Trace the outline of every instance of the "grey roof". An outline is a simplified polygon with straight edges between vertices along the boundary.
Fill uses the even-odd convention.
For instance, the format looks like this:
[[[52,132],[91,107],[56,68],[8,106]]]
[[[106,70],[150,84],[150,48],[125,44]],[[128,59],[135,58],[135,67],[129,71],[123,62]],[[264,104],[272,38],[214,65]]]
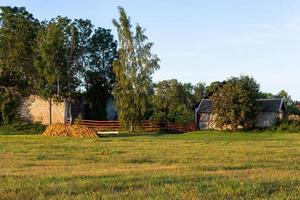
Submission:
[[[197,112],[205,113],[209,113],[212,112],[212,100],[210,99],[202,99],[199,104],[197,110]]]
[[[283,99],[262,99],[257,101],[259,102],[259,103],[261,107],[263,113],[264,112],[279,112],[281,108],[282,110],[283,108]]]
[[[262,112],[278,112],[282,109],[286,109],[284,107],[284,103],[283,99],[260,99],[258,101],[262,109]],[[210,99],[202,99],[199,103],[196,112],[205,113],[211,113],[212,111],[212,100]]]

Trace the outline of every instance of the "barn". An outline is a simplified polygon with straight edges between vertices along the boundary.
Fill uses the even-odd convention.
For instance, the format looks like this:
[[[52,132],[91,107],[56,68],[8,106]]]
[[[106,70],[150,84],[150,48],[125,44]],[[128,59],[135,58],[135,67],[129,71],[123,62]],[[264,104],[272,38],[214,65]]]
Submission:
[[[286,106],[284,100],[285,99],[261,99],[256,101],[260,102],[259,103],[261,108],[261,111],[257,114],[255,123],[255,127],[260,128],[265,128],[273,126],[274,124],[280,120],[283,120],[286,116]],[[195,122],[199,128],[200,130],[209,129],[214,129],[214,123],[212,111],[213,103],[211,99],[207,99],[203,98],[195,107]]]

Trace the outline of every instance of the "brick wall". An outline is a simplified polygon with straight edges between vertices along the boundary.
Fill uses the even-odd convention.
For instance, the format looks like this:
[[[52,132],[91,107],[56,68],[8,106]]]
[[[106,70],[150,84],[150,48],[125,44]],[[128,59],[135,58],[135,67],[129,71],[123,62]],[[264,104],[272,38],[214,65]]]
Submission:
[[[31,95],[31,96],[23,100],[23,101],[20,108],[20,112],[21,118],[34,122],[40,122],[43,124],[49,124],[49,102],[36,95]],[[65,108],[66,110],[65,102],[57,103],[52,102],[52,123],[64,123],[65,115]]]

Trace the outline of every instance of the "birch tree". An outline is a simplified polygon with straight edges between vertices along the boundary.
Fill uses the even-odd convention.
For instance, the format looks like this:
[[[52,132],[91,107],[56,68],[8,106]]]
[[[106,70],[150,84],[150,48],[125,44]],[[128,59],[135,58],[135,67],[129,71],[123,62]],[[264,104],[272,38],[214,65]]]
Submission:
[[[154,44],[149,42],[144,30],[140,25],[136,25],[135,29],[133,32],[130,20],[123,8],[119,6],[119,20],[113,20],[113,23],[117,30],[119,43],[118,60],[114,62],[113,69],[116,76],[116,82],[113,89],[113,93],[118,114],[118,119],[124,127],[130,130],[130,132],[134,132],[137,124],[143,120],[150,104],[151,89],[153,88],[152,75],[159,67],[159,58],[151,52],[153,45]]]

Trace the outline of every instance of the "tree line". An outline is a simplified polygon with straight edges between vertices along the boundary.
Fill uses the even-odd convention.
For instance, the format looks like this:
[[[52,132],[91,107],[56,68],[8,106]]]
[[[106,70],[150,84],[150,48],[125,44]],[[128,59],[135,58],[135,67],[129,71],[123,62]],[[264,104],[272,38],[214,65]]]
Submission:
[[[23,7],[1,7],[0,20],[0,77],[1,119],[2,123],[11,123],[17,116],[17,105],[23,97],[33,94],[37,94],[48,100],[51,106],[52,101],[61,101],[65,99],[71,99],[79,95],[83,95],[94,103],[104,104],[111,93],[115,78],[112,68],[112,63],[117,57],[117,42],[112,35],[110,30],[99,27],[94,27],[90,20],[84,19],[78,19],[72,20],[66,17],[59,16],[48,21],[39,21]],[[105,108],[100,107],[94,115],[104,115]],[[72,107],[68,106],[69,113],[72,113]]]
[[[220,113],[233,108],[228,106],[238,98],[244,100],[236,113],[243,112],[244,119],[232,117],[231,121],[239,121],[251,117],[255,104],[251,107],[253,99],[262,98],[268,98],[285,97],[291,112],[296,112],[293,101],[284,90],[277,95],[259,92],[259,86],[254,79],[246,76],[231,78],[223,82],[213,82],[207,86],[203,81],[195,85],[188,83],[182,83],[176,79],[166,80],[154,83],[152,79],[154,72],[158,70],[160,61],[157,55],[152,53],[153,43],[149,42],[143,27],[138,24],[133,27],[130,19],[123,8],[119,7],[119,18],[112,21],[113,25],[117,29],[118,42],[114,37],[109,29],[94,26],[89,19],[70,19],[66,17],[59,16],[48,21],[39,21],[23,7],[0,7],[1,11],[0,16],[0,124],[8,124],[19,119],[18,112],[18,106],[23,98],[32,94],[36,94],[48,100],[49,104],[67,99],[70,103],[74,98],[82,97],[94,105],[87,119],[105,119],[105,106],[108,98],[113,96],[118,115],[118,119],[124,127],[133,132],[140,121],[151,119],[162,123],[173,122],[185,123],[194,121],[194,107],[205,95],[212,94],[212,99],[219,103]],[[68,112],[72,119],[72,107],[69,103]],[[221,83],[226,83],[226,87],[219,88]],[[220,123],[229,122],[224,119],[219,119]],[[226,96],[232,100],[224,99]]]
[[[144,29],[140,25],[132,26],[130,19],[123,8],[119,7],[119,19],[112,21],[118,33],[118,43],[109,29],[94,26],[89,19],[72,19],[60,16],[49,20],[41,21],[37,19],[23,7],[1,7],[0,21],[0,124],[8,124],[19,119],[18,112],[18,106],[23,98],[35,93],[48,101],[51,114],[51,104],[68,99],[70,103],[72,99],[82,96],[95,106],[88,117],[90,119],[105,119],[105,104],[108,98],[113,96],[118,113],[118,118],[125,127],[133,131],[138,122],[148,119],[152,119],[164,121],[189,121],[192,115],[192,105],[196,102],[193,84],[183,84],[174,79],[153,84],[152,77],[153,73],[159,69],[159,57],[151,52],[154,43],[149,42]],[[68,106],[69,117],[72,117],[72,107]],[[162,108],[160,102],[165,100],[166,102]]]

